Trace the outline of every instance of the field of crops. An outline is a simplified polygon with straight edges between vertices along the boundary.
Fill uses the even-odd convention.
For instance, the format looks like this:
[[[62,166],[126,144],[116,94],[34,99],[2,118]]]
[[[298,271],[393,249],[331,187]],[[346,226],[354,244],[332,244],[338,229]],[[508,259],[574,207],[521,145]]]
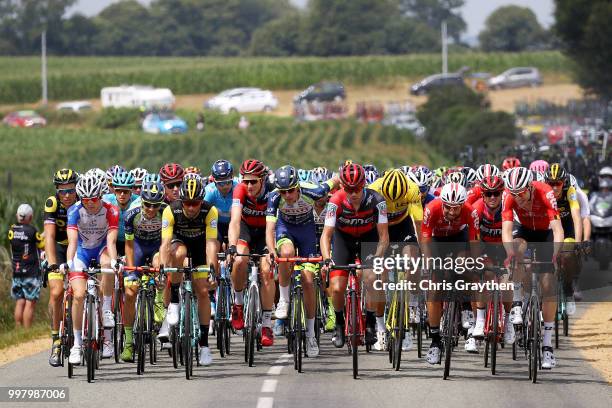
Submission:
[[[404,56],[378,56],[315,58],[200,58],[121,57],[48,57],[49,95],[50,100],[60,100],[99,97],[101,87],[135,83],[169,88],[176,94],[189,94],[215,92],[237,86],[255,86],[273,89],[293,89],[305,87],[314,82],[327,79],[335,79],[356,85],[388,82],[399,77],[416,78],[441,71],[441,56],[431,54],[415,54]],[[535,53],[459,53],[449,55],[449,70],[453,71],[468,66],[474,71],[483,71],[497,73],[514,66],[536,66],[545,74],[568,74],[567,60],[558,52],[539,52]],[[40,99],[40,57],[0,57],[0,103],[18,103],[35,102]]]
[[[51,174],[60,167],[72,167],[80,171],[95,167],[107,168],[116,162],[128,168],[139,166],[155,171],[165,162],[176,161],[186,166],[193,164],[207,170],[216,159],[225,158],[236,164],[249,157],[260,158],[273,168],[289,163],[307,169],[321,164],[334,169],[344,159],[349,158],[362,162],[372,162],[382,168],[410,163],[441,164],[445,160],[430,149],[419,146],[410,133],[378,125],[363,125],[351,121],[296,124],[290,119],[252,116],[250,128],[246,131],[235,129],[236,120],[214,123],[214,116],[208,123],[209,129],[203,133],[192,131],[183,135],[165,136],[149,135],[137,130],[131,130],[131,124],[124,129],[108,130],[89,128],[50,127],[45,129],[0,129],[0,225],[7,226],[14,218],[14,212],[21,199],[33,203],[40,226],[41,207],[46,196],[52,192]],[[0,234],[0,244],[6,244],[6,234]],[[187,121],[193,120],[185,113]]]

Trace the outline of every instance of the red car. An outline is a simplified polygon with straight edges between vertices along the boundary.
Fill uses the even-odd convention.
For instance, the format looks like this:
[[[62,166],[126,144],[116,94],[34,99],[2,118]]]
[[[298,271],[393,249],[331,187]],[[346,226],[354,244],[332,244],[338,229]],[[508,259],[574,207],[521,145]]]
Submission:
[[[47,123],[45,118],[44,118],[34,111],[30,110],[23,110],[10,113],[4,117],[2,122],[6,125],[13,127],[21,127],[25,128],[36,127],[44,127]]]

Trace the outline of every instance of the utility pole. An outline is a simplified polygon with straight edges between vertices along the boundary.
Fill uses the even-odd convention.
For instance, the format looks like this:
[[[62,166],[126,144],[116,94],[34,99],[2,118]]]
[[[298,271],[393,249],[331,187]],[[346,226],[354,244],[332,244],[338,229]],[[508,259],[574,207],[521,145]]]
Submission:
[[[443,74],[447,74],[448,70],[447,61],[447,25],[445,19],[441,24],[441,29],[442,51],[442,72]]]
[[[41,38],[41,66],[42,88],[42,102],[43,106],[46,106],[48,102],[47,74],[46,46],[46,30],[43,30]]]

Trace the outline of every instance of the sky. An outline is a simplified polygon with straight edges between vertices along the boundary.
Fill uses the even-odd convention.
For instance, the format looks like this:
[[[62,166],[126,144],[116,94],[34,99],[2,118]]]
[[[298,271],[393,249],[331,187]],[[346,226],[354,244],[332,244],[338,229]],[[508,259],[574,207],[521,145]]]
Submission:
[[[463,17],[467,24],[467,31],[464,36],[468,40],[473,40],[483,28],[485,21],[489,14],[500,6],[511,5],[518,5],[524,7],[529,7],[533,10],[537,17],[539,22],[545,27],[549,27],[554,21],[553,16],[554,7],[553,0],[467,0],[461,11]],[[70,11],[70,13],[79,12],[86,15],[91,16],[96,14],[110,4],[119,0],[78,0],[76,5]],[[296,5],[302,7],[307,3],[307,0],[289,0]],[[137,0],[144,4],[148,4],[152,0]]]

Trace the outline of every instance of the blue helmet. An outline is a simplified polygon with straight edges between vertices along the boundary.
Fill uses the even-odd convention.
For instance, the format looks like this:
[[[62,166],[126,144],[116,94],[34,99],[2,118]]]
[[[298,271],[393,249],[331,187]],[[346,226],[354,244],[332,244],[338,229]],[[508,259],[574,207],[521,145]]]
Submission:
[[[284,190],[296,187],[299,185],[299,181],[296,170],[293,166],[287,165],[276,170],[275,175],[275,187],[281,190]]]
[[[116,188],[118,187],[133,188],[135,184],[135,179],[133,175],[129,172],[124,170],[125,171],[118,172],[113,176],[112,181],[112,186]]]
[[[148,183],[161,183],[161,178],[159,174],[160,173],[148,173],[144,178],[143,180],[143,184]]]
[[[142,201],[155,204],[163,202],[164,196],[164,189],[163,185],[160,180],[159,182],[144,182],[140,194]]]
[[[218,160],[212,165],[211,173],[214,179],[219,180],[231,178],[233,177],[233,166],[229,161],[225,160]]]

